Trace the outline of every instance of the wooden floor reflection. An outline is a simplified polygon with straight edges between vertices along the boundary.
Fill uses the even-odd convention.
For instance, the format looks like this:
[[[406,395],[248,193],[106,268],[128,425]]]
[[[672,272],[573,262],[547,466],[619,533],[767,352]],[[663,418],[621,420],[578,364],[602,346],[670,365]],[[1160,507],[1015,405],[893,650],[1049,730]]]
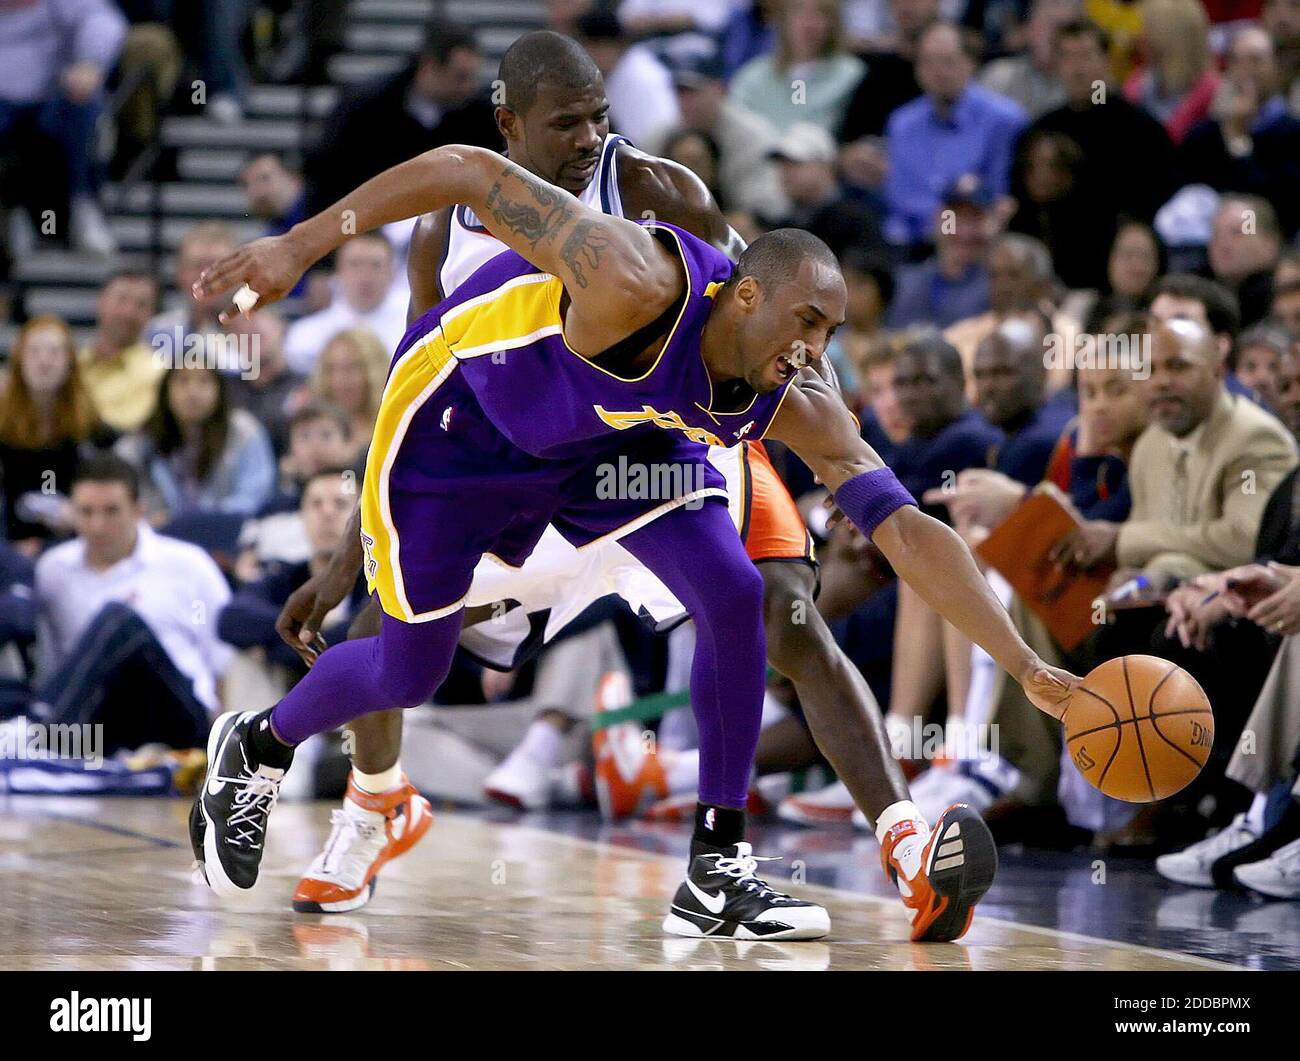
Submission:
[[[296,804],[276,808],[260,886],[249,897],[224,908],[207,889],[192,882],[185,826],[187,803],[166,800],[13,798],[0,802],[0,969],[218,969],[619,970],[632,969],[931,970],[944,969],[1187,969],[1230,968],[1204,959],[979,917],[961,945],[911,945],[901,906],[895,901],[816,887],[792,888],[829,906],[833,933],[826,942],[777,944],[666,938],[659,924],[682,869],[681,859],[442,812],[420,847],[386,870],[374,900],[362,913],[328,916],[296,915],[288,907],[294,884],[326,835],[331,804]]]

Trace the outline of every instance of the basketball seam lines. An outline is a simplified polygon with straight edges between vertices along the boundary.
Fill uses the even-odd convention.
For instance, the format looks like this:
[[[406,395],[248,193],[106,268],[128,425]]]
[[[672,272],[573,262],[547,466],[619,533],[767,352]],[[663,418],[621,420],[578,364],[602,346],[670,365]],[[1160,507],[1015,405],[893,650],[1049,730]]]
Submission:
[[[1163,734],[1158,725],[1158,717],[1154,710],[1154,701],[1159,691],[1178,668],[1177,665],[1172,665],[1165,675],[1152,690],[1148,702],[1148,716],[1151,721],[1154,731],[1159,738],[1176,751],[1181,754],[1197,767],[1198,771],[1204,768],[1206,762],[1199,762],[1183,748]],[[1176,713],[1205,713],[1203,708],[1194,712],[1182,711]]]
[[[1114,716],[1116,725],[1120,724],[1119,713],[1111,703],[1104,697],[1085,687],[1080,684],[1079,689],[1093,696],[1107,706]],[[1099,778],[1098,785],[1104,782],[1105,777],[1117,754],[1123,740],[1117,740],[1116,745]]]
[[[1208,708],[1195,708],[1193,709],[1183,709],[1135,717],[1129,720],[1119,720],[1115,722],[1104,724],[1094,728],[1076,733],[1067,738],[1067,743],[1111,728],[1116,728],[1139,721],[1149,720],[1186,714],[1213,714],[1212,710]]]
[[[1206,766],[1204,762],[1199,762],[1184,749],[1166,736],[1159,730],[1158,723],[1158,718],[1163,716],[1150,716],[1155,733],[1167,744],[1185,757],[1197,767],[1198,771]]]
[[[1134,702],[1127,664],[1127,657],[1121,657],[1121,663],[1132,716],[1135,726],[1135,735],[1137,739],[1139,750],[1143,765],[1145,777],[1152,800],[1156,799],[1152,781],[1139,725],[1137,725],[1136,706]]]

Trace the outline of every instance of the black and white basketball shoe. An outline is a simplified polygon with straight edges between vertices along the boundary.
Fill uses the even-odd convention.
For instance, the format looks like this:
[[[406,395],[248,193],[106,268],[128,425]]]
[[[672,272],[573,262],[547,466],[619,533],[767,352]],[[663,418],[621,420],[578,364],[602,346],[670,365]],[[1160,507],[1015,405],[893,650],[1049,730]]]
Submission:
[[[760,858],[753,855],[750,844],[742,842],[724,852],[697,855],[690,865],[687,877],[677,891],[670,910],[663,923],[663,931],[675,935],[693,937],[726,937],[745,940],[811,940],[821,938],[829,932],[830,920],[826,908],[782,893],[754,875]]]
[[[206,883],[219,895],[228,896],[251,889],[257,880],[269,815],[279,795],[280,784],[287,770],[260,764],[250,741],[251,724],[259,715],[255,712],[223,714],[212,727],[208,741],[208,769],[190,816],[190,836],[198,867]]]

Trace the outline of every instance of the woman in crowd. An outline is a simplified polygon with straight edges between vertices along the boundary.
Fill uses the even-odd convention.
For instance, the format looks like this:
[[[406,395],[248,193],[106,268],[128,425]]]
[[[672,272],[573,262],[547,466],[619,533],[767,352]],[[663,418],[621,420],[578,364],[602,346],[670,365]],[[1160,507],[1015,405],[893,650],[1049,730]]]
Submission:
[[[71,330],[62,319],[50,315],[32,318],[20,331],[10,360],[8,381],[0,397],[0,473],[3,477],[5,537],[31,558],[52,538],[69,531],[66,494],[79,459],[88,448],[109,442],[112,436],[99,422],[90,398],[79,380]]]
[[[311,382],[313,397],[341,409],[349,419],[350,465],[356,467],[363,465],[371,437],[390,361],[390,353],[373,333],[363,327],[340,332],[327,344],[317,362]]]
[[[276,471],[274,455],[265,429],[249,412],[231,407],[227,379],[215,369],[202,367],[173,368],[162,378],[157,409],[141,430],[119,441],[117,451],[141,472],[142,494],[150,521],[157,526],[198,512],[250,516],[258,512],[273,494]]]
[[[1208,38],[1208,16],[1198,0],[1144,0],[1141,4],[1143,23],[1141,45],[1145,63],[1126,80],[1123,93],[1133,103],[1143,108],[1163,124],[1172,142],[1179,145],[1191,129],[1206,117],[1218,88],[1219,76],[1213,65]]]
[[[775,52],[749,60],[736,72],[729,89],[734,100],[766,119],[780,132],[801,121],[817,124],[833,135],[838,131],[849,99],[865,71],[863,61],[845,51],[838,0],[781,0]]]

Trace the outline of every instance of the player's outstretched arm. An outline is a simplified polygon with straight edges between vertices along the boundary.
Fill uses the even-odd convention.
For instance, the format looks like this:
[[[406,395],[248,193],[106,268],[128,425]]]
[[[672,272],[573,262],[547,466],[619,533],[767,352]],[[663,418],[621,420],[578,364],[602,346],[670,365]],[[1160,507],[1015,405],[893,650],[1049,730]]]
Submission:
[[[789,445],[833,493],[841,509],[888,559],[897,573],[938,613],[979,646],[1021,683],[1034,705],[1059,720],[1079,679],[1067,672],[1047,665],[1026,645],[980,571],[964,541],[946,525],[921,512],[875,452],[861,437],[839,395],[806,368],[797,386],[791,386],[768,434]]]
[[[297,225],[282,236],[259,239],[227,255],[206,270],[195,286],[196,295],[211,297],[246,284],[266,303],[282,298],[308,268],[353,235],[460,203],[470,207],[491,233],[537,267],[562,279],[574,310],[567,324],[576,326],[576,348],[606,342],[603,325],[614,325],[615,339],[656,318],[682,291],[681,266],[643,226],[590,209],[569,193],[551,185],[489,149],[454,145],[431,150],[381,173],[327,209]]]

